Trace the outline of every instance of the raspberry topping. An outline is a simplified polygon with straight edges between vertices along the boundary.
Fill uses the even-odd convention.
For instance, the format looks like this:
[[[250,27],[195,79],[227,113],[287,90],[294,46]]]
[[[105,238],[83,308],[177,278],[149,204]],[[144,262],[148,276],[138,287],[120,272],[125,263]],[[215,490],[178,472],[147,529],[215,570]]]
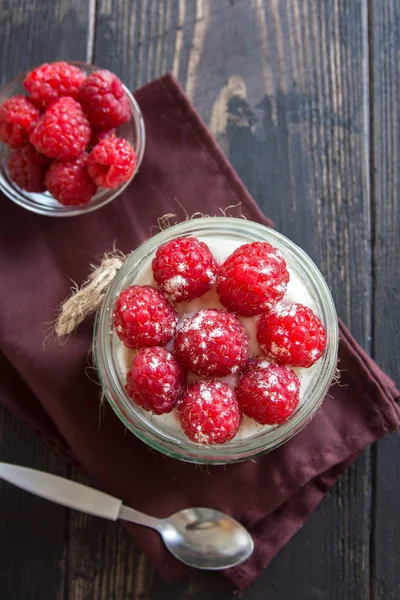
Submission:
[[[129,101],[124,91],[122,83],[116,75],[106,70],[99,70],[88,76],[81,86],[78,97],[79,101],[82,105],[92,126],[101,129],[106,129],[119,126],[129,121],[131,115],[131,111]]]
[[[176,238],[159,247],[153,260],[152,267],[155,280],[171,301],[176,302],[189,301],[201,296],[212,288],[216,281],[218,272],[218,265],[206,244],[195,238]]]
[[[130,370],[127,375],[125,390],[130,398],[139,406],[158,415],[170,412],[182,396],[185,388],[185,374],[183,369],[170,352],[160,347],[143,348],[134,356]]]
[[[89,156],[88,165],[89,172],[91,176],[98,185],[105,188],[113,189],[118,187],[130,179],[134,172],[137,162],[137,157],[135,152],[129,142],[124,139],[113,137],[109,137],[102,140],[94,147]]]
[[[30,136],[30,140],[37,150],[50,158],[67,159],[80,154],[84,151],[91,137],[91,129],[80,104],[70,97],[63,97],[50,106],[33,131]]]
[[[249,370],[239,381],[237,388],[237,399],[245,415],[264,425],[280,424],[286,421],[294,411],[299,403],[300,393],[300,382],[295,372],[286,367],[273,365],[265,366],[265,361],[261,361],[255,368]]]
[[[257,338],[261,349],[270,360],[279,364],[306,368],[312,366],[323,354],[326,344],[326,335],[325,328],[316,314],[309,308],[301,304],[285,301],[280,303],[269,312],[264,313],[261,317],[257,327]]]
[[[20,148],[13,149],[10,154],[8,165],[8,170],[10,178],[21,188],[30,192],[42,192],[47,189],[44,182],[45,172],[45,166],[49,160],[42,154],[40,154],[28,143]]]
[[[83,154],[78,157],[65,161],[53,161],[47,171],[45,178],[45,183],[49,192],[62,204],[68,206],[75,206],[88,203],[97,191],[97,187],[89,175],[87,169],[87,154]]]
[[[134,348],[145,346],[155,346],[167,343],[174,336],[178,320],[177,314],[160,291],[150,286],[138,286],[134,285],[122,291],[117,299],[113,316],[115,329],[118,336],[127,347]]]
[[[240,425],[242,417],[240,407],[233,391],[227,384],[216,381],[199,381],[190,385],[178,408],[181,424],[184,431],[188,438],[197,443],[204,444],[221,444],[233,439]]]
[[[179,330],[175,339],[174,348],[178,360],[187,368],[196,374],[203,376],[210,376],[221,377],[238,371],[244,366],[249,356],[249,348],[247,332],[236,316],[221,310],[211,309],[205,309],[199,311],[196,315],[185,320]]]
[[[60,97],[69,96],[75,99],[77,98],[79,89],[85,78],[84,73],[78,68],[65,62],[57,62],[50,64],[46,63],[29,72],[24,81],[24,87],[30,94],[34,101],[47,106],[58,100]]]
[[[30,133],[36,125],[40,117],[40,112],[28,99],[22,96],[15,96],[10,98],[0,105],[0,140],[13,148],[22,146],[28,142],[28,137]]]
[[[284,260],[280,251],[266,242],[255,242],[238,247],[226,260],[223,264],[220,271],[220,278],[217,290],[222,304],[228,309],[241,315],[250,316],[256,315],[271,307],[283,298],[289,279],[289,273]]]

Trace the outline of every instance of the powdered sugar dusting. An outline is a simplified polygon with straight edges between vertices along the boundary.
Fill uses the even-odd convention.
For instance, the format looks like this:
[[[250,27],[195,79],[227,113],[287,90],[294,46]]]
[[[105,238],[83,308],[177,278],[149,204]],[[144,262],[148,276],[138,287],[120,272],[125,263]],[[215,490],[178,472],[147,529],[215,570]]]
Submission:
[[[166,281],[163,285],[164,290],[168,297],[173,301],[182,294],[182,293],[188,286],[188,282],[183,276],[179,275]]]
[[[276,313],[279,317],[283,317],[290,316],[292,317],[296,315],[296,303],[284,300],[283,301],[279,303],[273,308],[273,312]]]

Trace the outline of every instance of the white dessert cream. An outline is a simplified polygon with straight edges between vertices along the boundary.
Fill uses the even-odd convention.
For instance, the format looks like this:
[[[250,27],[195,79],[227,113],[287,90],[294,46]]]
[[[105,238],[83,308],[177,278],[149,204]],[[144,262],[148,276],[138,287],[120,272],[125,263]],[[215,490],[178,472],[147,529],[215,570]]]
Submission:
[[[294,301],[306,305],[318,314],[315,303],[306,284],[302,279],[294,263],[284,254],[290,276],[288,287],[284,299]],[[237,238],[216,237],[215,232],[211,235],[196,236],[208,245],[215,258],[221,263],[237,248],[247,242]],[[224,309],[218,298],[215,288],[190,302],[183,302],[176,305],[176,310],[182,319],[195,314],[202,309],[211,308]],[[181,428],[176,409],[171,412],[163,415],[154,415],[138,407],[137,410],[155,426],[174,435],[178,435],[187,440]],[[123,385],[135,351],[128,348],[115,336],[114,344],[118,373],[121,379]],[[244,415],[241,425],[234,439],[243,439],[251,437],[265,431],[274,429],[278,426],[261,425]],[[238,317],[248,332],[251,357],[262,356],[256,337],[256,331],[257,317]],[[300,379],[301,385],[299,406],[307,401],[307,393],[314,373],[315,365],[307,369],[294,369]],[[148,261],[140,270],[138,274],[129,284],[134,285],[150,285],[154,287],[158,287],[153,277],[151,264],[153,256]],[[236,375],[230,375],[221,379],[234,388],[239,377]],[[203,378],[190,373],[187,378],[189,382]],[[167,348],[172,349],[172,342]]]

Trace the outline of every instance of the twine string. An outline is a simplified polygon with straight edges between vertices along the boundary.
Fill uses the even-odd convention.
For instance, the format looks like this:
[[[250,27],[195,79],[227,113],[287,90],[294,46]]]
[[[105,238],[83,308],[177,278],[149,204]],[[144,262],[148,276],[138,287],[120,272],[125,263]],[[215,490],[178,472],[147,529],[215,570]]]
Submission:
[[[102,261],[98,267],[93,266],[93,270],[84,284],[76,290],[64,301],[60,307],[60,311],[55,326],[55,332],[58,337],[62,337],[73,332],[86,317],[95,312],[101,307],[105,295],[109,287],[123,263],[126,257],[119,251],[109,253],[106,253]]]

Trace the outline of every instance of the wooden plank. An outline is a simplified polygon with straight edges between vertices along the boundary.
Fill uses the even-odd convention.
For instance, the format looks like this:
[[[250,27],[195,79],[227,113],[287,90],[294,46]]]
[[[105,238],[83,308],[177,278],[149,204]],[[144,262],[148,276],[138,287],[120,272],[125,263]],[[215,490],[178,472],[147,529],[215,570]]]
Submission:
[[[64,587],[65,565],[63,561],[68,511],[25,493],[0,481],[0,533],[2,550],[0,554],[0,597],[9,600],[53,600],[57,594],[58,600],[64,600]],[[87,36],[88,0],[71,0],[67,3],[60,0],[0,0],[0,87],[21,72],[43,62],[66,58],[74,60],[86,60]],[[64,476],[68,476],[69,468],[42,444],[36,436],[15,420],[4,410],[0,408],[0,460],[18,463]]]
[[[373,239],[374,297],[373,301],[374,315],[374,334],[373,355],[380,366],[387,371],[399,385],[400,379],[400,347],[398,342],[400,333],[399,301],[400,295],[400,225],[399,182],[400,132],[398,107],[400,98],[399,85],[398,60],[400,49],[400,7],[396,0],[373,1],[371,3],[370,22],[371,50],[371,112],[373,177],[372,197]],[[400,469],[398,460],[400,449],[399,435],[392,435],[377,445],[375,463],[376,495],[374,499],[374,542],[372,591],[374,600],[397,600],[400,596],[400,577],[398,567],[400,559],[398,505],[400,494]]]
[[[1,541],[0,564],[0,598],[15,600],[52,600],[62,584],[62,562],[67,510],[22,491],[0,480],[0,535]],[[5,462],[10,462],[36,468],[62,476],[67,476],[68,468],[64,462],[47,449],[39,439],[27,428],[18,422],[5,409],[0,409],[0,459]]]
[[[94,53],[96,62],[119,73],[130,86],[136,87],[168,70],[173,70],[253,195],[266,213],[273,218],[279,230],[303,247],[319,264],[332,289],[340,314],[366,349],[370,349],[371,323],[371,261],[370,257],[368,124],[367,22],[364,1],[316,3],[311,0],[212,2],[208,0],[152,2],[145,0],[128,5],[124,0],[99,0]],[[370,459],[367,451],[341,480],[306,526],[275,560],[254,587],[242,596],[246,599],[265,598],[265,590],[274,589],[274,598],[348,598],[364,600],[368,596],[369,576]],[[221,599],[231,597],[230,588],[216,577],[193,576],[164,590],[155,576],[153,587],[143,593],[154,598],[203,598],[212,594]]]
[[[146,591],[152,587],[153,569],[144,556],[138,551],[133,542],[121,525],[77,512],[71,510],[69,518],[69,537],[66,558],[68,569],[67,593],[66,598],[76,600],[85,600],[94,598],[98,600],[122,600],[126,598],[142,598]],[[72,480],[85,484],[90,485],[89,480],[74,471]]]
[[[85,61],[87,50],[88,0],[71,0],[67,3],[60,0],[0,0],[0,87],[21,72],[42,63],[62,59],[78,60]]]

